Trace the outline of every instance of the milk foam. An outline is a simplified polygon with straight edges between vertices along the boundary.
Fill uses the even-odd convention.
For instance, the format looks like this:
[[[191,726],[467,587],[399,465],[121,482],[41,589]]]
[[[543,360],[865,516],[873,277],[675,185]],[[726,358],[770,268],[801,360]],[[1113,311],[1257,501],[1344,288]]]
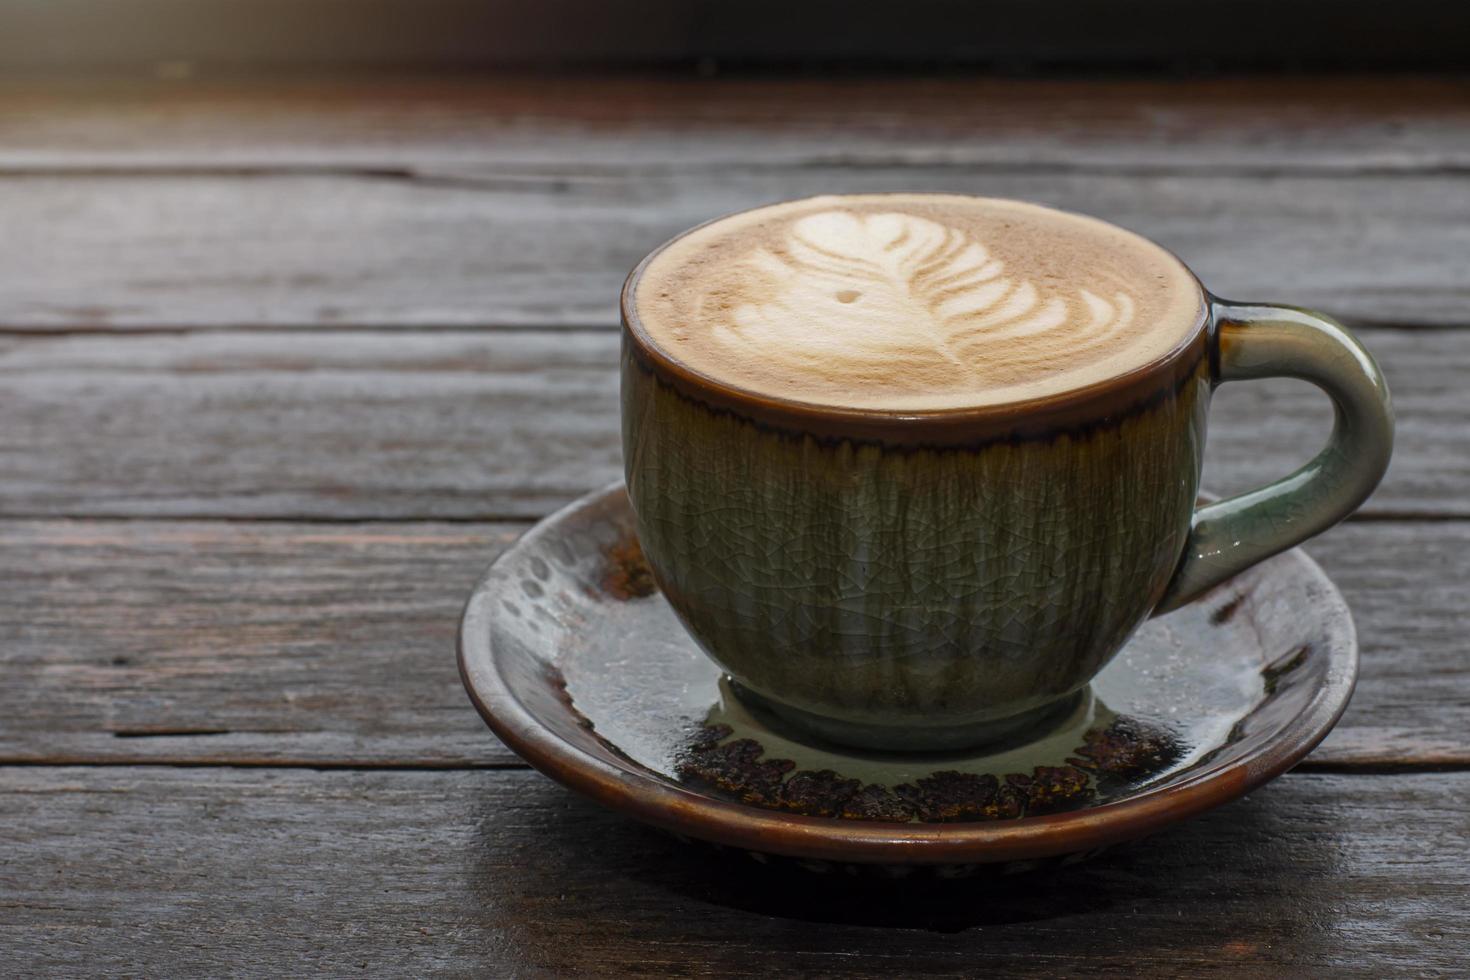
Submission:
[[[870,195],[809,199],[748,212],[712,223],[675,241],[649,263],[633,298],[640,324],[661,350],[698,372],[755,392],[819,404],[908,411],[982,405],[1045,396],[1123,373],[1169,352],[1196,328],[1204,300],[1192,276],[1169,253],[1130,233],[1091,219],[1017,202],[941,195]]]

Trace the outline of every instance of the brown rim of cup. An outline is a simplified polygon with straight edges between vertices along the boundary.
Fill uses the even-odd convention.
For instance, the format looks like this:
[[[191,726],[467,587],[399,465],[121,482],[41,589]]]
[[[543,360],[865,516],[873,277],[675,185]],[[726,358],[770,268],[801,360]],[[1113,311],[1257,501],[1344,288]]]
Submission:
[[[620,312],[625,348],[641,366],[684,397],[776,429],[827,438],[850,438],[902,445],[956,445],[987,441],[1048,439],[1059,433],[1115,424],[1126,414],[1170,396],[1197,374],[1208,349],[1213,298],[1179,256],[1146,238],[1181,265],[1200,292],[1198,321],[1177,345],[1161,356],[1118,375],[1051,395],[981,406],[909,411],[821,405],[759,393],[699,372],[677,360],[650,337],[638,317],[633,298],[638,284],[649,263],[675,242],[716,222],[785,202],[774,202],[718,216],[675,235],[645,256],[629,274],[620,293]]]

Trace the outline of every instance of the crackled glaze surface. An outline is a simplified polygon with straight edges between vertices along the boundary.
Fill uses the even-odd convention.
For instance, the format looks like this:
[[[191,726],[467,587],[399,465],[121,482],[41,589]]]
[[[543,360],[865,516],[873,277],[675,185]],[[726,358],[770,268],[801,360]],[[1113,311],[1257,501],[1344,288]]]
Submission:
[[[691,640],[655,582],[636,537],[635,522],[622,488],[613,486],[541,524],[499,559],[470,599],[462,626],[460,667],[480,712],[507,743],[549,774],[611,805],[685,836],[813,861],[819,869],[844,861],[933,865],[946,874],[969,874],[983,864],[1080,855],[1147,832],[1236,795],[1286,768],[1325,735],[1351,693],[1357,658],[1351,623],[1333,585],[1298,551],[1269,560],[1199,601],[1146,624],[1072,706],[1046,729],[975,751],[930,754],[865,752],[818,743],[731,695],[727,680]]]
[[[748,689],[789,719],[841,742],[886,747],[954,747],[994,736],[1085,685],[1150,613],[1179,562],[1196,497],[1209,388],[1205,361],[1178,386],[1165,374],[1153,401],[1118,412],[1101,424],[1061,429],[1044,439],[980,440],[967,446],[898,446],[858,439],[827,439],[765,425],[706,404],[667,385],[625,341],[622,392],[626,478],[643,548],[669,601],[704,649]]]

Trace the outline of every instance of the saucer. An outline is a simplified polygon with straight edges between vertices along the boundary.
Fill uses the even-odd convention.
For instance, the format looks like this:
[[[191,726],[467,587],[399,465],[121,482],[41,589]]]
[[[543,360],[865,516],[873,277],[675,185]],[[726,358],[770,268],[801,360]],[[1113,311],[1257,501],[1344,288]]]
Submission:
[[[536,525],[494,563],[469,598],[460,627],[461,676],[480,714],[504,742],[544,774],[616,810],[675,834],[809,866],[901,874],[924,868],[946,875],[1019,870],[1085,858],[1112,844],[1144,836],[1231,800],[1288,770],[1324,738],[1347,706],[1357,671],[1356,639],[1348,607],[1314,561],[1295,550],[1264,562],[1174,613],[1148,622],[1097,678],[1041,732],[957,754],[887,754],[812,743],[736,697],[718,668],[697,648],[663,598],[641,554],[626,493],[620,483],[583,498]]]

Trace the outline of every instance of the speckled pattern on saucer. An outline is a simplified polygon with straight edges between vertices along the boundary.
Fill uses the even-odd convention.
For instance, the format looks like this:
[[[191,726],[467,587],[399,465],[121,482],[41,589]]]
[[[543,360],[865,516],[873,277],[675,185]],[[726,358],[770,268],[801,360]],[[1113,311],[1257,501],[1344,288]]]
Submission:
[[[460,667],[467,689],[486,722],[507,744],[545,774],[618,810],[679,835],[800,862],[819,871],[836,867],[900,874],[922,869],[951,875],[1018,870],[1088,856],[1111,844],[1143,836],[1239,796],[1288,769],[1324,737],[1346,706],[1356,676],[1356,641],[1348,610],[1334,586],[1311,560],[1296,550],[1266,561],[1176,612],[1148,623],[1101,674],[1037,733],[979,750],[939,755],[885,754],[809,743],[739,700],[680,625],[643,561],[625,491],[617,484],[584,498],[542,522],[496,561],[467,603],[461,628]]]

